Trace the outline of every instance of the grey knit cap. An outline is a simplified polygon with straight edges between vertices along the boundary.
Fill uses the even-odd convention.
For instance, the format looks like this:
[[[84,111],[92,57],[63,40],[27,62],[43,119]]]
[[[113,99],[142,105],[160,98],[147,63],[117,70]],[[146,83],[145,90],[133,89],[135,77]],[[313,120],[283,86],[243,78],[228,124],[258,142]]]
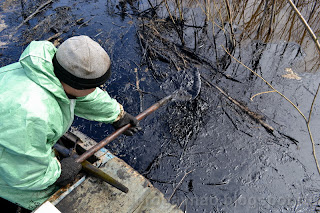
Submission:
[[[93,88],[97,86],[101,85],[109,78],[111,73],[110,68],[111,62],[109,57],[105,50],[96,42],[87,36],[76,36],[68,39],[61,44],[56,53],[53,59],[54,69],[56,76],[62,81],[72,87],[78,89],[84,89]]]

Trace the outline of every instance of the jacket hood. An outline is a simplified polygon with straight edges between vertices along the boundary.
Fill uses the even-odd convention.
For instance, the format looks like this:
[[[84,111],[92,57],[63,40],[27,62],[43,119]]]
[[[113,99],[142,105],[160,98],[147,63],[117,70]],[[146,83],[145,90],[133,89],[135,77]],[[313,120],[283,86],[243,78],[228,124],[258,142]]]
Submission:
[[[55,46],[51,42],[45,41],[32,41],[24,51],[20,57],[19,61],[25,71],[25,73],[30,79],[43,88],[48,91],[57,98],[66,103],[70,103],[70,101],[66,95],[62,86],[58,78],[55,76],[52,61],[52,59],[57,50]]]

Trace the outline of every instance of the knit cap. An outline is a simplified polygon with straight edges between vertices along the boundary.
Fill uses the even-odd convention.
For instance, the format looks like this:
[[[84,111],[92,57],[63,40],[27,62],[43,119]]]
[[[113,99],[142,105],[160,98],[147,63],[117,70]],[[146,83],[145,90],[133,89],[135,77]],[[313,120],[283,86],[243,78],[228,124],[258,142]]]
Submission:
[[[110,77],[111,73],[110,68],[111,62],[109,57],[105,50],[96,42],[87,36],[76,36],[68,39],[61,44],[58,49],[53,59],[54,71],[56,76],[63,82],[74,88],[79,90],[86,89],[94,88],[103,84]]]

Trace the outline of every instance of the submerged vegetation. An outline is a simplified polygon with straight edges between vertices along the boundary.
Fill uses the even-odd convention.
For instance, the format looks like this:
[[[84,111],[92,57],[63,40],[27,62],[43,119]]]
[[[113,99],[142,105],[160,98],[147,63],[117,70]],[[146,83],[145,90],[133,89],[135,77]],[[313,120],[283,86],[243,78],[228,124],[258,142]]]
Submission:
[[[303,50],[307,54],[305,68],[305,72],[314,72],[318,70],[319,66],[319,55],[316,46],[310,38],[307,30],[298,17],[298,15],[291,7],[288,1],[262,0],[257,1],[251,0],[240,1],[238,0],[221,0],[217,1],[207,0],[190,0],[186,1],[178,0],[162,0],[150,1],[147,2],[159,19],[170,20],[173,24],[173,28],[176,32],[182,45],[189,44],[188,37],[192,37],[194,48],[197,49],[200,45],[197,46],[197,40],[201,39],[201,33],[207,33],[214,37],[221,31],[230,37],[233,45],[245,45],[254,40],[259,40],[265,43],[282,41],[295,42],[301,45]],[[316,36],[320,36],[320,16],[318,15],[320,11],[320,6],[318,1],[312,1],[295,1],[297,8],[313,30]],[[162,23],[167,26],[167,21]]]
[[[300,110],[298,104],[294,103],[282,93],[272,86],[270,82],[258,74],[255,66],[258,64],[266,43],[283,41],[299,43],[301,50],[296,54],[306,54],[304,67],[306,72],[315,72],[319,70],[320,48],[316,35],[320,35],[320,16],[316,15],[320,12],[320,6],[317,1],[297,1],[295,6],[291,0],[285,1],[268,0],[252,1],[220,0],[222,1],[198,0],[183,1],[181,0],[148,1],[152,12],[145,18],[138,34],[147,64],[153,70],[151,58],[155,57],[171,64],[179,71],[183,67],[187,67],[189,63],[207,64],[214,70],[223,75],[225,69],[230,65],[232,59],[242,65],[271,88],[271,91],[262,92],[254,96],[273,92],[278,94],[285,100],[290,103],[293,107],[303,118],[306,124],[312,145],[313,154],[317,169],[320,175],[320,169],[316,154],[316,147],[310,127],[311,116],[320,85],[316,91],[307,116]],[[241,55],[235,54],[237,48],[247,45],[257,39],[262,47],[256,61],[252,60],[252,69],[241,62]],[[232,77],[225,75],[228,79]]]

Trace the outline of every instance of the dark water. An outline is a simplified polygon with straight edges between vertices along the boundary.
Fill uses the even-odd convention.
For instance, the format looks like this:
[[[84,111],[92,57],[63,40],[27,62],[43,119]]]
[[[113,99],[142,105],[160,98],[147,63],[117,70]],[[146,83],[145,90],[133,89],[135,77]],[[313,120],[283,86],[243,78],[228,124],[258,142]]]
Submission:
[[[232,48],[227,35],[220,30],[214,31],[214,36],[207,32],[211,31],[210,24],[207,30],[201,29],[197,31],[198,41],[194,40],[194,29],[186,27],[184,39],[187,47],[195,50],[196,54],[204,60],[187,64],[198,68],[203,78],[200,94],[194,100],[183,102],[172,102],[157,111],[141,122],[143,130],[133,137],[121,137],[107,146],[109,149],[146,177],[169,198],[187,212],[317,212],[320,195],[319,177],[312,154],[312,148],[305,122],[300,114],[280,96],[274,93],[262,94],[249,99],[257,93],[271,91],[266,84],[232,59],[225,53],[220,45]],[[154,69],[150,69],[136,35],[137,31],[147,33],[147,28],[141,28],[142,23],[147,24],[150,13],[141,18],[141,12],[149,7],[148,1],[130,1],[123,3],[115,1],[83,1],[61,0],[50,4],[48,8],[31,19],[29,23],[16,30],[14,29],[23,21],[22,16],[31,14],[43,1],[26,1],[22,8],[20,1],[1,1],[0,30],[0,64],[4,65],[17,61],[22,51],[31,40],[47,39],[57,33],[64,31],[60,37],[62,42],[70,36],[84,34],[90,36],[101,44],[112,57],[112,77],[104,86],[111,96],[117,99],[129,113],[135,115],[178,88],[180,83],[185,85],[174,65],[155,58],[152,61]],[[306,50],[297,43],[283,40],[266,42],[253,39],[234,47],[233,54],[260,74],[301,109],[307,117],[314,96],[320,81],[316,70],[312,73],[305,72],[308,60]],[[84,120],[76,117],[73,126],[99,142],[114,130],[108,125]],[[251,110],[264,116],[265,122],[269,124],[276,130],[274,135],[269,133],[239,108],[232,103],[206,81],[216,84],[234,98],[248,106]],[[319,103],[318,98],[315,103],[310,125],[316,144],[316,150],[319,150]],[[179,38],[174,31],[158,29],[163,36],[173,42],[180,43]],[[286,76],[286,68],[292,69],[297,75]],[[168,55],[175,59],[172,49],[167,49]],[[161,46],[157,39],[149,44]],[[202,16],[198,15],[197,24],[201,25]],[[177,60],[176,65],[183,68],[182,63]],[[238,36],[242,32],[238,25]],[[139,90],[137,90],[137,79],[139,79]],[[209,49],[216,45],[215,50]],[[161,13],[165,18],[167,13]]]

